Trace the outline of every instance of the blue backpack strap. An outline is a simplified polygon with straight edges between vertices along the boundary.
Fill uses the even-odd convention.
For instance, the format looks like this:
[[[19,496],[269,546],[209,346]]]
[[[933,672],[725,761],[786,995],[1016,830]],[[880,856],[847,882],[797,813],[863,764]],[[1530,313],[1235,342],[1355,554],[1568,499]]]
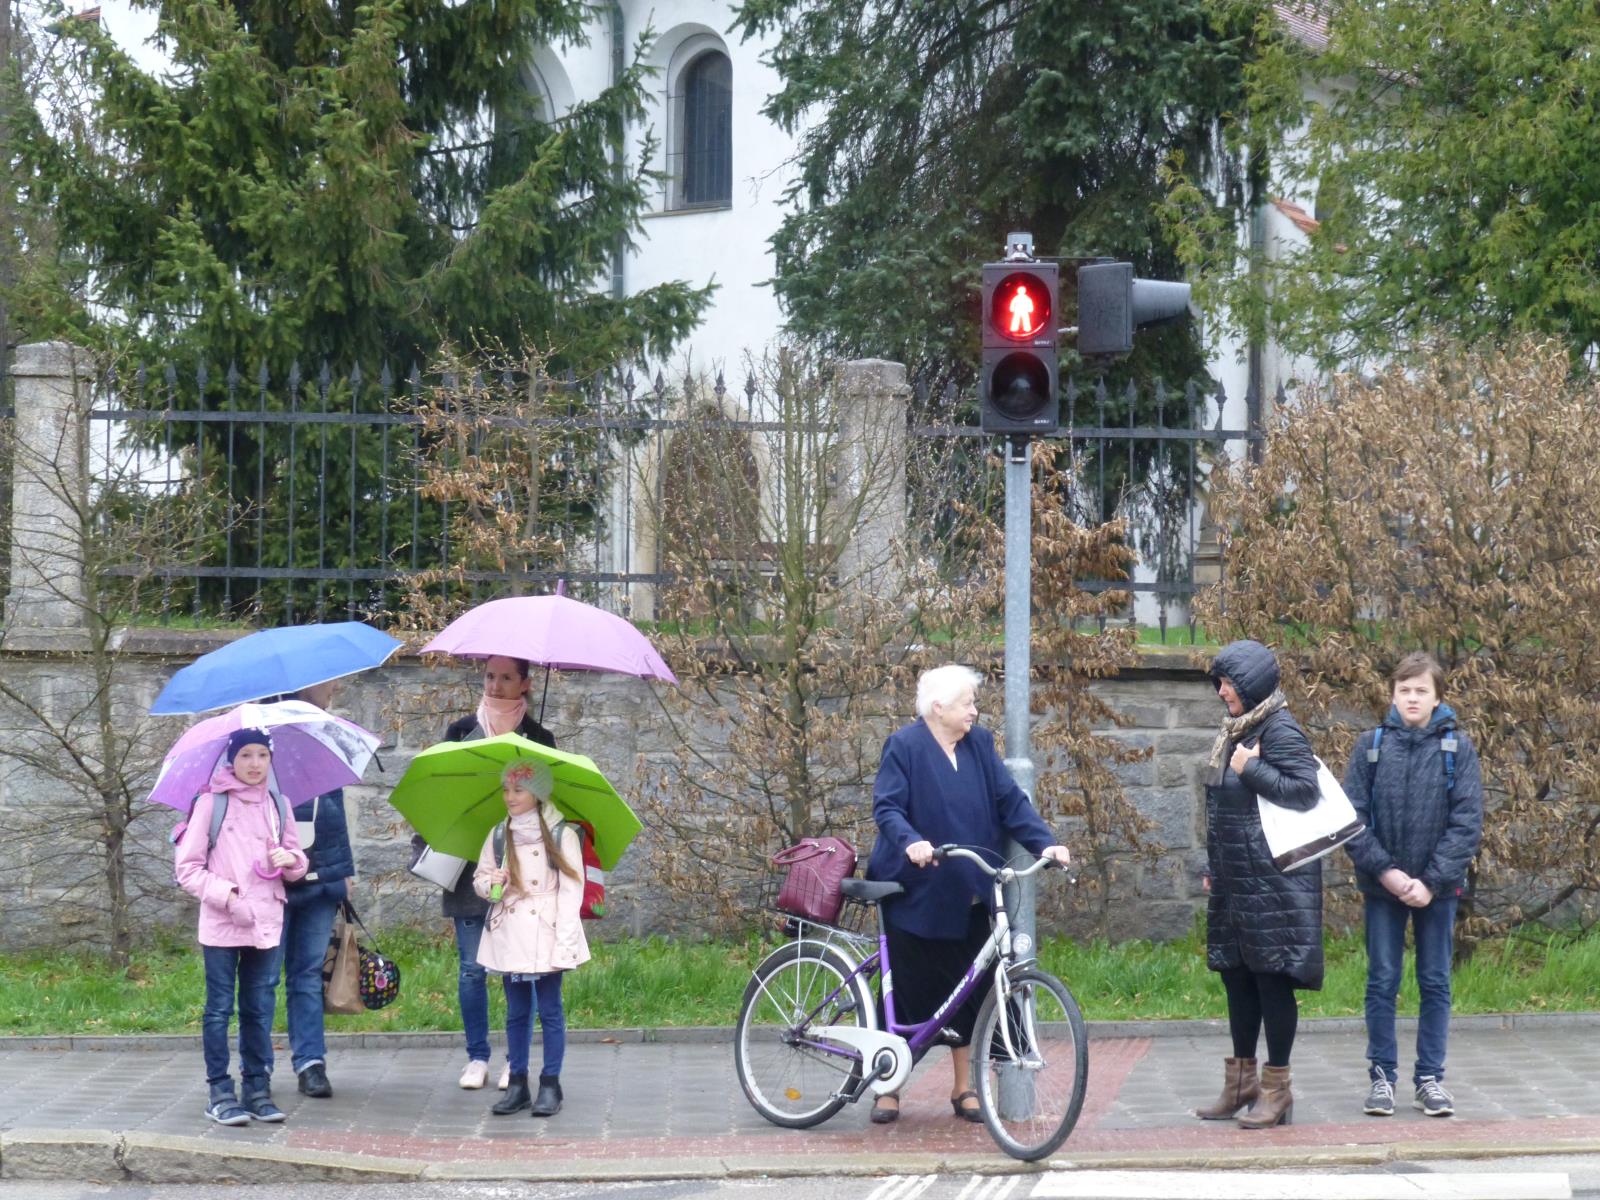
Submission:
[[[1453,798],[1453,793],[1455,778],[1455,756],[1458,745],[1457,738],[1453,728],[1445,732],[1440,744],[1444,765],[1447,799]]]
[[[1372,740],[1366,752],[1366,758],[1369,765],[1368,778],[1369,808],[1373,801],[1375,786],[1376,768],[1379,758],[1381,743],[1384,731],[1383,726],[1374,728]]]
[[[213,806],[208,831],[208,852],[214,848],[228,808],[229,800],[228,792],[212,794]]]

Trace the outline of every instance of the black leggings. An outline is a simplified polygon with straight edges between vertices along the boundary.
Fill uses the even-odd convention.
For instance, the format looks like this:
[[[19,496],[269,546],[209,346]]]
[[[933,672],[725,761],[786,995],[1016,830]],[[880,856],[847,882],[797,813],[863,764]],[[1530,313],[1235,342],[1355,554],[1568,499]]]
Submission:
[[[1288,1067],[1297,1028],[1298,1008],[1293,981],[1288,975],[1277,973],[1257,973],[1241,967],[1220,971],[1227,996],[1230,1028],[1235,1058],[1256,1058],[1259,1037],[1264,1025],[1268,1051],[1267,1066]]]

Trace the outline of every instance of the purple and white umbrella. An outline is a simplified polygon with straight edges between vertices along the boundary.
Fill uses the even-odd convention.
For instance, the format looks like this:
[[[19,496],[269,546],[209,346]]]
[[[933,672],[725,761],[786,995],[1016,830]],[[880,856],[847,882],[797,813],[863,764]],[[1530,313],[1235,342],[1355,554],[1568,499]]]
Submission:
[[[188,813],[198,795],[204,793],[233,733],[245,727],[265,730],[272,738],[272,775],[275,789],[294,805],[336,788],[359,782],[381,739],[363,728],[298,699],[270,703],[247,703],[191,727],[169,750],[148,800]]]

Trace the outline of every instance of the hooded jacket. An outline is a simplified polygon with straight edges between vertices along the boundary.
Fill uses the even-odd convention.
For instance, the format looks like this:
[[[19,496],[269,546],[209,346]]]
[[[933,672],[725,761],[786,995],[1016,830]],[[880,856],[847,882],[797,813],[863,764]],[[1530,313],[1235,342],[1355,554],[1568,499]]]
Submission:
[[[209,792],[197,798],[176,849],[175,872],[178,884],[199,899],[198,941],[205,946],[272,948],[280,943],[284,917],[285,882],[299,879],[307,869],[307,858],[299,846],[298,831],[292,819],[279,831],[277,804],[263,790],[260,799],[243,792],[232,793],[214,847],[207,844],[215,795]],[[293,853],[296,861],[277,878],[265,879],[254,869],[274,842]]]
[[[1375,731],[1367,729],[1356,742],[1344,776],[1344,788],[1366,830],[1346,845],[1364,895],[1389,897],[1378,877],[1394,866],[1423,882],[1436,897],[1465,885],[1467,868],[1482,842],[1483,794],[1479,757],[1467,736],[1458,730],[1456,715],[1448,705],[1439,704],[1423,728],[1409,728],[1392,705],[1384,721],[1377,764],[1367,762]],[[1457,743],[1454,755],[1454,788],[1447,793],[1442,740],[1453,731]]]
[[[515,891],[508,882],[500,902],[490,902],[489,872],[497,868],[493,832],[486,838],[471,882],[477,894],[486,904],[488,913],[478,952],[478,962],[488,970],[503,973],[536,974],[572,969],[589,960],[590,954],[580,915],[584,888],[580,834],[549,801],[541,805],[545,822],[559,841],[562,855],[579,872],[576,878],[557,870],[539,834],[537,822],[512,818],[507,840],[507,855],[515,853],[522,888]]]
[[[1228,746],[1221,783],[1206,788],[1207,846],[1211,885],[1207,917],[1207,959],[1210,969],[1219,971],[1243,967],[1255,973],[1286,974],[1301,988],[1320,989],[1324,977],[1321,863],[1313,863],[1286,874],[1275,867],[1260,824],[1258,798],[1303,812],[1318,801],[1317,762],[1304,730],[1287,710],[1280,707],[1240,740],[1245,747],[1260,745],[1261,755],[1249,762],[1241,776],[1225,763],[1234,750]],[[1222,648],[1208,672],[1215,686],[1225,676],[1231,681],[1247,712],[1272,694],[1280,683],[1278,660],[1267,647],[1256,641],[1236,641]]]

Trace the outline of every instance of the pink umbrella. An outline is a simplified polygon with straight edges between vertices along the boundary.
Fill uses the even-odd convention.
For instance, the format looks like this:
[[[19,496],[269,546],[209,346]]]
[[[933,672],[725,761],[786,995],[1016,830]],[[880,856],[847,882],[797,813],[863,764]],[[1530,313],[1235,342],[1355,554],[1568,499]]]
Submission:
[[[293,805],[336,788],[359,782],[381,739],[356,724],[334,716],[305,701],[291,700],[271,703],[248,703],[199,723],[183,734],[168,752],[148,800],[188,813],[198,795],[206,790],[232,733],[244,727],[267,730],[272,740],[272,775],[278,792]]]
[[[553,595],[510,597],[484,603],[457,618],[421,650],[470,658],[513,657],[551,669],[613,672],[677,684],[677,679],[648,640],[632,624],[621,617],[557,593]]]

